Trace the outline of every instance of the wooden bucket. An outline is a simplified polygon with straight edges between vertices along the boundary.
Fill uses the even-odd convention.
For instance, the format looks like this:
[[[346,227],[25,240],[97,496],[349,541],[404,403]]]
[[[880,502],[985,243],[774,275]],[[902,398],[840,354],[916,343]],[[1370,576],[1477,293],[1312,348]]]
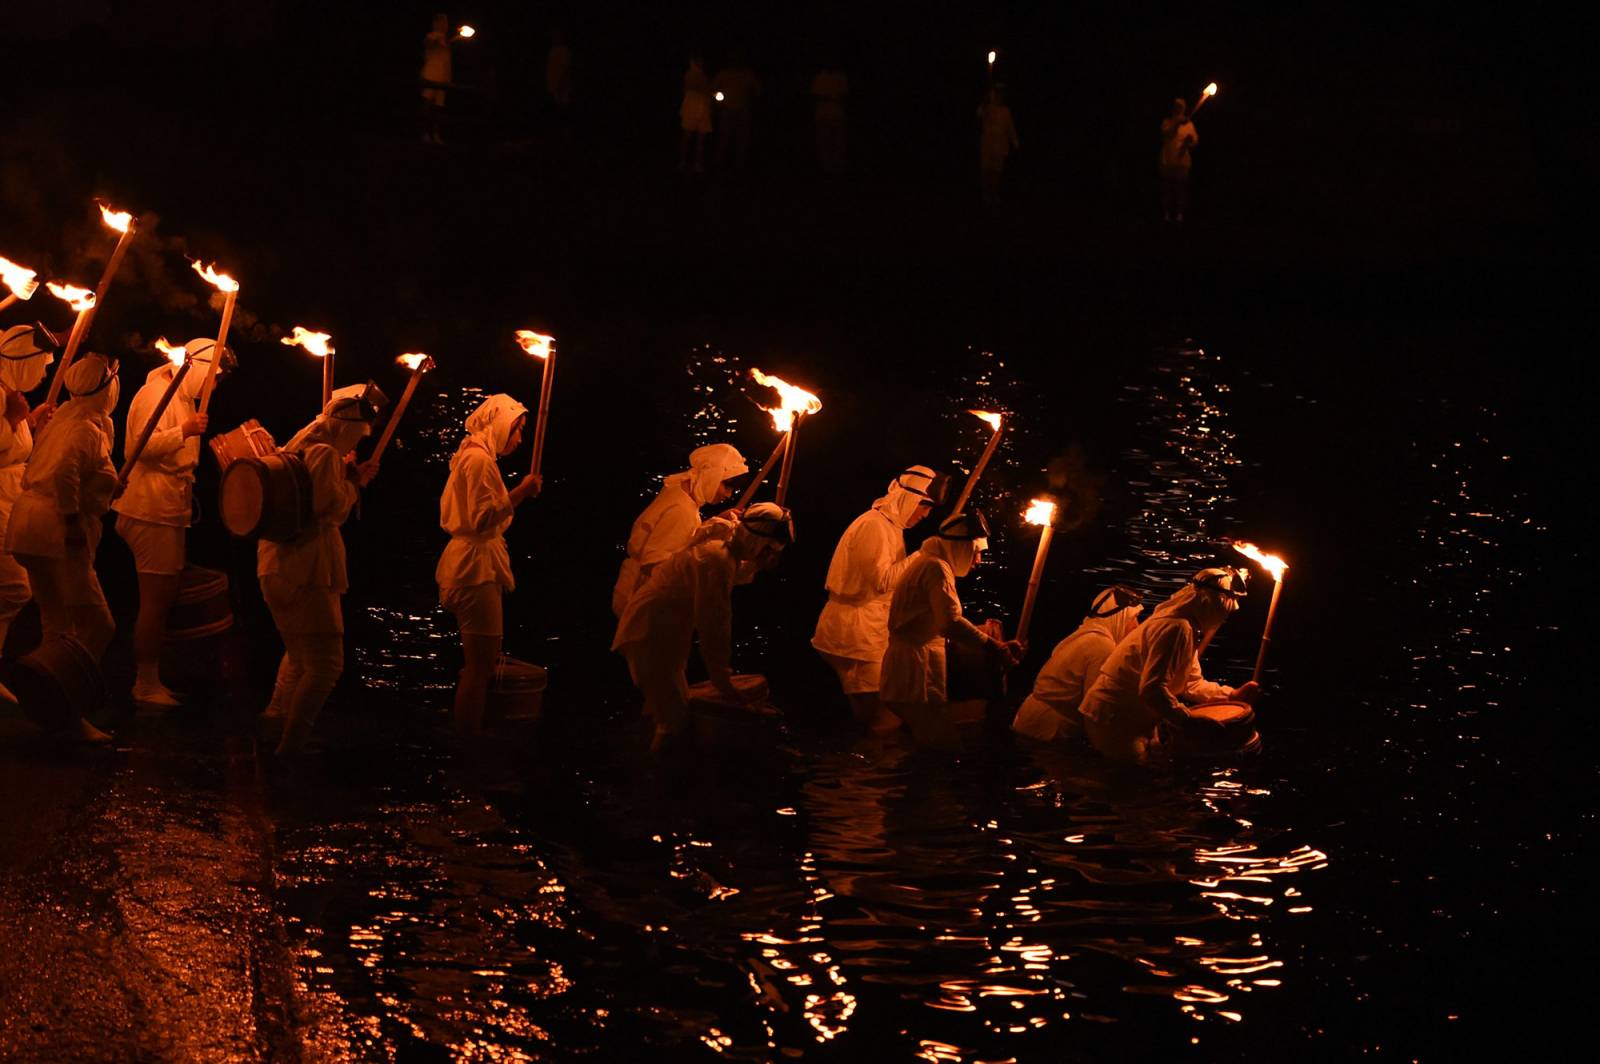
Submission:
[[[229,432],[215,436],[208,442],[220,472],[224,473],[237,459],[265,457],[275,452],[277,447],[270,433],[261,426],[257,420],[251,418]]]
[[[17,696],[20,706],[30,719],[46,730],[60,731],[101,708],[106,699],[106,689],[98,664],[85,646],[71,636],[59,635],[46,639],[30,653],[4,665],[4,683]]]
[[[279,542],[293,539],[312,523],[312,487],[308,471],[298,455],[280,452],[260,457],[246,457],[234,461],[223,475],[219,491],[219,508],[224,526],[234,535],[248,538],[257,537]]]
[[[771,742],[775,740],[780,714],[768,701],[770,692],[766,678],[758,674],[736,674],[731,678],[734,688],[752,701],[746,704],[728,702],[709,681],[689,686],[689,709],[695,731],[701,739],[719,742]]]
[[[536,720],[541,713],[543,696],[548,682],[548,672],[545,668],[502,654],[489,689],[486,715],[490,721],[519,722]]]
[[[180,586],[177,598],[168,616],[166,638],[167,642],[184,642],[205,639],[229,630],[234,625],[227,574],[219,571],[192,565],[185,568],[180,575]]]
[[[1191,724],[1164,727],[1163,742],[1177,757],[1208,759],[1251,754],[1259,751],[1261,744],[1252,707],[1242,702],[1224,701],[1190,707],[1187,711]]]

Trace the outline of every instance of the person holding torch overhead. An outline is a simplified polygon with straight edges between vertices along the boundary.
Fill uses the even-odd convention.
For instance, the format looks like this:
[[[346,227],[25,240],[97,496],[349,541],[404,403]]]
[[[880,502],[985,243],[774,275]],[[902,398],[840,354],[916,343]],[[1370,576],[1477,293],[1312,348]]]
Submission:
[[[886,707],[906,723],[919,743],[942,747],[955,746],[957,736],[949,716],[946,683],[946,638],[986,648],[1012,666],[1021,660],[1025,648],[1020,642],[995,639],[963,616],[955,580],[968,574],[987,546],[988,524],[980,511],[966,511],[945,519],[935,536],[928,538],[902,573],[891,598],[888,619],[888,645],[883,658],[879,696]]]
[[[136,671],[131,700],[144,706],[173,707],[179,699],[160,681],[159,666],[167,619],[179,590],[180,576],[186,564],[186,532],[193,520],[193,487],[200,456],[200,438],[208,428],[208,416],[197,409],[208,366],[215,353],[215,339],[196,338],[180,349],[168,349],[161,365],[151,370],[130,404],[124,434],[124,458],[130,458],[153,416],[159,417],[127,475],[125,487],[111,505],[118,515],[114,528],[134,556],[139,592],[139,610],[133,637]],[[192,362],[165,408],[157,410],[186,357]],[[236,363],[232,352],[225,347],[216,373],[219,382]]]
[[[49,409],[31,410],[24,394],[38,387],[54,358],[52,341],[34,326],[16,325],[0,333],[0,399],[3,403],[3,414],[0,418],[0,547],[3,543],[11,512],[22,490],[25,469],[34,447],[34,433],[42,429],[39,421],[48,422]],[[16,616],[33,597],[26,571],[11,555],[0,548],[0,648]]]
[[[263,596],[285,645],[272,696],[262,718],[283,721],[283,731],[276,752],[282,756],[302,749],[317,717],[343,671],[343,626],[341,598],[348,587],[345,550],[341,530],[363,487],[377,474],[376,462],[355,463],[354,448],[370,431],[379,411],[365,384],[337,389],[320,415],[281,449],[302,459],[312,487],[312,520],[296,537],[282,542],[263,539],[258,544],[258,570]]]
[[[517,506],[541,492],[541,477],[530,474],[508,492],[496,462],[519,447],[527,420],[527,408],[506,394],[494,394],[483,401],[465,421],[466,434],[451,461],[449,477],[440,500],[440,526],[451,538],[435,567],[441,602],[457,619],[465,658],[456,688],[454,712],[456,730],[466,735],[481,734],[489,686],[499,658],[503,636],[503,595],[516,587],[504,536]]]
[[[1198,144],[1198,134],[1191,119],[1187,103],[1181,96],[1173,100],[1170,115],[1161,123],[1161,145],[1159,159],[1163,221],[1182,223],[1187,206],[1189,177],[1192,160],[1190,151]]]
[[[1154,611],[1150,617],[1112,651],[1079,708],[1088,738],[1104,756],[1116,760],[1143,764],[1160,751],[1159,730],[1164,723],[1183,725],[1198,719],[1186,711],[1185,704],[1229,700],[1252,703],[1261,688],[1253,680],[1236,689],[1204,680],[1196,648],[1205,635],[1215,631],[1237,607],[1237,600],[1245,595],[1245,573],[1236,569],[1212,568],[1202,570]]]
[[[873,733],[887,733],[899,728],[899,719],[884,709],[879,700],[881,664],[889,641],[888,624],[891,597],[898,579],[909,563],[905,548],[905,531],[922,521],[941,498],[937,489],[949,482],[926,466],[912,466],[890,482],[885,494],[847,528],[833,553],[826,579],[828,598],[819,618],[811,644],[837,674],[857,722]]]

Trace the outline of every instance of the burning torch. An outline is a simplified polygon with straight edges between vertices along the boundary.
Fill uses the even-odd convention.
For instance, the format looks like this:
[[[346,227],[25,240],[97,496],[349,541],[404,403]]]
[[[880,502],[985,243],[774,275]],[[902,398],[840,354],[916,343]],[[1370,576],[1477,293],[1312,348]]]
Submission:
[[[185,346],[172,347],[163,336],[155,340],[153,346],[164,355],[175,368],[172,378],[153,411],[145,423],[133,447],[127,451],[127,456],[119,472],[113,492],[113,498],[118,498],[125,488],[131,473],[192,365],[188,358]],[[218,358],[213,348],[213,362]]]
[[[293,328],[291,336],[282,338],[281,343],[291,346],[300,346],[313,356],[322,360],[322,406],[324,409],[331,400],[334,380],[334,360],[335,350],[331,342],[330,334],[323,332],[314,332],[296,324]]]
[[[380,459],[412,397],[422,376],[434,368],[434,362],[431,357],[423,353],[407,353],[399,356],[396,361],[400,365],[410,370],[410,376],[401,398],[388,420],[383,433],[368,460],[375,463]]]
[[[968,478],[951,512],[952,516],[964,512],[964,508],[990,460],[996,451],[1004,429],[1003,417],[999,413],[969,409],[967,412],[986,422],[993,430],[993,435]]]
[[[10,294],[0,301],[0,311],[20,300],[30,300],[37,290],[40,283],[36,278],[36,272],[21,266],[4,257],[0,257],[0,281],[9,289]]]
[[[1207,85],[1202,91],[1199,98],[1190,112],[1191,116],[1199,110],[1202,105],[1217,94],[1218,88],[1217,83],[1213,82]]]
[[[515,336],[518,343],[527,354],[542,361],[543,365],[539,403],[536,416],[535,429],[530,462],[530,474],[537,477],[541,475],[544,446],[550,406],[555,364],[555,338],[550,335],[524,329],[517,330]]]
[[[208,364],[206,378],[202,389],[198,410],[201,415],[206,413],[214,386],[218,364],[222,361],[221,354],[224,350],[240,284],[229,275],[216,272],[213,266],[204,266],[198,261],[193,261],[193,267],[200,276],[225,294],[218,336],[215,342],[214,355]]]
[[[1026,641],[1053,534],[1053,523],[1057,510],[1056,503],[1047,499],[1037,498],[1032,500],[1024,516],[1025,522],[1041,527],[1041,534],[1028,584],[1015,638],[1020,642]]]
[[[77,312],[62,359],[53,378],[46,397],[46,404],[54,404],[62,386],[65,372],[75,357],[95,305],[95,295],[88,290],[51,281],[45,285],[51,294],[67,303]]]
[[[736,508],[742,510],[748,505],[756,490],[764,480],[781,454],[782,462],[776,496],[777,505],[783,506],[792,474],[799,424],[804,417],[820,411],[822,406],[819,396],[752,366],[750,375],[757,383],[772,389],[778,394],[779,402],[776,406],[763,407],[772,419],[775,428],[783,435],[769,458],[741,496]]]
[[[1274,579],[1274,588],[1269,605],[1268,612],[1251,680],[1259,684],[1270,639],[1271,630],[1288,566],[1282,558],[1262,551],[1254,545],[1246,542],[1236,542],[1232,545],[1234,550],[1260,565]]]

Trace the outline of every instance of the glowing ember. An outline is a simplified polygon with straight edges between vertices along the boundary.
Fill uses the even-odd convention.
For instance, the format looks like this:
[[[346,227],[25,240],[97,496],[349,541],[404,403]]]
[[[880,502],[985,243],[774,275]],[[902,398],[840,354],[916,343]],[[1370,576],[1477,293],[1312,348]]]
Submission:
[[[74,311],[83,312],[95,306],[95,298],[93,292],[89,290],[69,285],[64,285],[53,282],[47,282],[46,286],[52,295],[68,303]]]
[[[186,357],[186,346],[182,345],[176,346],[171,346],[165,337],[158,337],[153,344],[156,350],[160,351],[174,367],[182,364]]]
[[[458,37],[465,39],[470,39],[474,37],[477,31],[473,26],[463,24],[457,31]]]
[[[35,271],[21,266],[3,257],[0,257],[0,279],[14,295],[23,300],[31,299],[39,286]]]
[[[315,357],[324,358],[334,353],[330,334],[322,332],[314,332],[297,325],[293,327],[292,335],[281,339],[282,344],[292,346],[300,346]]]
[[[1275,581],[1281,581],[1288,567],[1286,562],[1278,556],[1266,553],[1251,543],[1243,542],[1236,542],[1231,545],[1235,551],[1259,564],[1262,568],[1269,572]]]
[[[127,233],[132,221],[131,212],[110,210],[105,204],[98,204],[104,222],[107,226],[121,233]]]
[[[996,50],[990,50],[987,54],[987,63],[991,66],[996,62],[997,54]]]
[[[1203,91],[1203,95],[1208,97],[1216,95],[1218,88],[1217,84],[1214,82],[1207,85]]]
[[[725,96],[723,92],[720,91],[716,92],[714,97],[717,102],[724,102]]]
[[[195,260],[192,265],[196,272],[209,283],[224,292],[238,292],[240,287],[237,281],[228,275],[216,272],[213,266],[203,264]]]
[[[425,372],[432,368],[433,363],[431,358],[425,353],[405,353],[397,357],[397,362],[413,372]]]
[[[1027,523],[1045,527],[1051,526],[1056,513],[1057,507],[1055,503],[1044,499],[1033,499],[1024,515],[1024,519]]]
[[[757,383],[773,389],[780,395],[780,405],[773,407],[764,407],[772,418],[775,428],[780,432],[788,432],[792,427],[796,417],[802,414],[815,414],[823,408],[819,397],[812,393],[753,367],[749,373]]]
[[[517,342],[525,352],[539,359],[547,359],[555,340],[553,336],[539,333],[529,330],[516,330],[515,337]]]
[[[1003,420],[1002,415],[998,413],[972,409],[966,411],[989,424],[992,429],[997,433],[1001,431]]]

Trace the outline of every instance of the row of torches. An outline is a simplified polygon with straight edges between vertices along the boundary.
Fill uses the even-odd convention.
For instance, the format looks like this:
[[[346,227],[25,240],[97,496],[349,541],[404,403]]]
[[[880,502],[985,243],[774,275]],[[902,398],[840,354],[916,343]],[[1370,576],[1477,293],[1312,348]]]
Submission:
[[[99,207],[104,224],[120,235],[95,291],[55,281],[45,282],[46,291],[70,305],[77,315],[47,394],[46,404],[57,401],[66,370],[70,367],[90,329],[96,308],[101,304],[138,228],[131,212],[114,210],[101,203]],[[516,330],[515,339],[523,350],[544,363],[530,471],[540,476],[553,380],[555,337],[530,330]],[[185,346],[173,346],[162,336],[154,341],[154,345],[178,370],[124,464],[118,481],[123,483],[147,444],[151,429],[157,423],[191,365]],[[398,356],[397,363],[410,371],[407,385],[369,460],[377,460],[386,448],[423,375],[435,367],[433,359],[423,352],[410,352]],[[323,362],[321,397],[323,407],[332,399],[335,349],[330,335],[297,325],[281,343],[300,347]],[[215,350],[224,351],[240,287],[238,280],[208,264],[192,261],[195,272],[224,296]],[[0,311],[21,300],[30,300],[40,287],[36,272],[0,255],[0,281],[11,293],[0,300]],[[209,359],[198,405],[200,414],[207,413],[219,358]]]
[[[753,381],[776,392],[779,404],[765,408],[781,438],[735,506],[742,511],[781,461],[775,502],[784,505],[793,473],[799,430],[804,419],[823,409],[818,395],[757,368],[750,369]],[[94,314],[121,262],[136,227],[129,212],[118,212],[101,205],[104,222],[121,235],[95,292],[49,281],[45,287],[78,313],[47,398],[52,403],[59,393],[63,372],[73,361]],[[514,332],[517,345],[543,365],[529,474],[541,475],[555,364],[555,337],[525,329]],[[1016,632],[1019,641],[1027,638],[1053,535],[1057,504],[1047,498],[1034,498],[1023,515],[1025,521],[1042,529]],[[1252,678],[1259,682],[1288,564],[1248,542],[1235,542],[1232,549],[1261,566],[1273,579],[1274,587]],[[190,364],[185,349],[158,338],[154,344],[179,370],[124,465],[120,479],[125,481]],[[381,458],[423,375],[435,366],[430,355],[411,351],[396,360],[410,372],[406,388],[370,458]],[[282,344],[301,347],[323,363],[322,405],[331,399],[335,350],[330,335],[297,325]],[[1000,412],[970,410],[991,428],[991,437],[966,480],[951,513],[961,514],[1000,443],[1006,425]],[[233,278],[197,261],[192,264],[199,275],[225,295],[215,350],[223,351],[240,285]],[[0,302],[0,309],[33,296],[39,286],[35,273],[0,256],[0,279],[12,293]],[[219,358],[210,358],[199,404],[201,414],[207,410]],[[1201,101],[1216,93],[1214,85],[1208,86]]]

